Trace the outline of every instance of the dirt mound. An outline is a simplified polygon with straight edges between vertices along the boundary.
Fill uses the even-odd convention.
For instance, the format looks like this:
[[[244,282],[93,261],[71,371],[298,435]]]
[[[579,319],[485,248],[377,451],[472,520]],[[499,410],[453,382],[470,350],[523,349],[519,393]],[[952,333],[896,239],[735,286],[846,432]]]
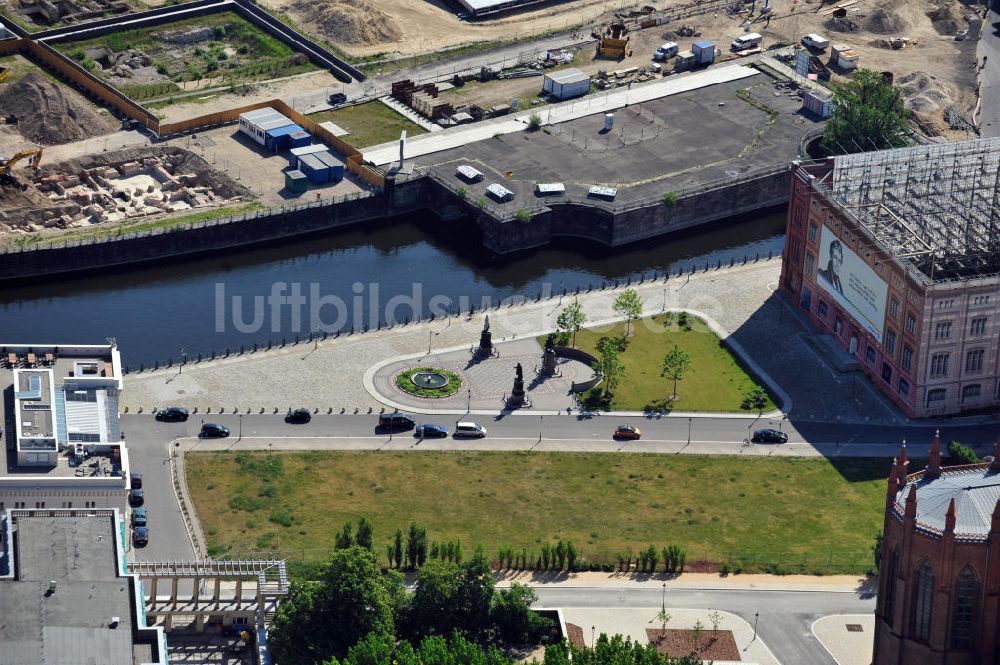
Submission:
[[[903,88],[905,95],[904,106],[911,111],[927,114],[936,112],[952,104],[952,98],[947,85],[937,80],[925,72],[916,71],[897,78],[896,83]]]
[[[958,20],[962,17],[954,10],[952,5],[944,5],[926,13],[927,17],[931,20],[933,28],[939,35],[954,36],[960,30],[962,25]]]
[[[24,139],[43,145],[55,145],[102,135],[115,129],[115,124],[92,109],[77,95],[38,74],[31,73],[14,83],[0,87],[0,113],[16,115],[19,121],[18,128]]]
[[[363,46],[369,46],[398,41],[403,37],[403,32],[395,19],[379,9],[369,0],[295,0],[289,7],[299,13],[309,22],[314,23],[323,34],[332,41],[344,44]]]
[[[833,17],[826,20],[823,25],[827,30],[835,32],[854,33],[861,30],[861,26],[858,22],[847,17]]]
[[[895,34],[905,30],[908,26],[906,21],[895,11],[879,8],[872,12],[865,20],[865,28],[870,32],[877,34]]]

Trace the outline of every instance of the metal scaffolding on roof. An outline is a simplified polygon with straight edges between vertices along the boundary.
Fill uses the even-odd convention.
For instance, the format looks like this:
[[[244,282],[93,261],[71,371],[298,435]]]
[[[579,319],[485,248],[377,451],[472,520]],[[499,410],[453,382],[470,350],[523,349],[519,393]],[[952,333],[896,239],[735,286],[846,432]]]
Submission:
[[[850,211],[884,248],[900,260],[911,265],[933,282],[1000,273],[1000,137],[847,155],[834,158],[831,194],[836,203]]]

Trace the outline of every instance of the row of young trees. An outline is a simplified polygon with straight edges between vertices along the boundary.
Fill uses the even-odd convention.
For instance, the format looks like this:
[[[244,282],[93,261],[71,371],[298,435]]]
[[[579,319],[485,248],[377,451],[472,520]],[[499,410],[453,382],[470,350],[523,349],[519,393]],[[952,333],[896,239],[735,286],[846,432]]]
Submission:
[[[498,552],[497,559],[498,568],[512,570],[535,570],[576,571],[581,556],[574,543],[570,541],[559,540],[555,545],[543,544],[540,549],[540,553],[536,555],[533,551],[529,553],[527,549],[522,548],[521,552],[516,552],[513,547],[507,546],[501,547]]]
[[[686,562],[686,550],[676,545],[669,545],[658,551],[654,545],[650,544],[647,548],[640,550],[636,558],[635,565],[637,571],[643,573],[656,573],[658,564],[662,561],[664,573],[677,574],[683,572]],[[625,571],[632,570],[631,552],[625,557],[619,556],[619,568]]]

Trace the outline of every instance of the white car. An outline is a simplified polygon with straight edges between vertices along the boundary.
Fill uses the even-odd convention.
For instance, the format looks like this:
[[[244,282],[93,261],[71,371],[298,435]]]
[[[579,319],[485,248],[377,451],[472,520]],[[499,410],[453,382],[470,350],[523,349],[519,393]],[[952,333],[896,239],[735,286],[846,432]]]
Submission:
[[[674,42],[667,42],[658,47],[654,53],[653,58],[656,61],[663,61],[675,56],[679,49],[678,44]]]
[[[830,44],[829,40],[822,36],[814,33],[810,33],[802,37],[801,42],[807,47],[822,51],[826,50]]]

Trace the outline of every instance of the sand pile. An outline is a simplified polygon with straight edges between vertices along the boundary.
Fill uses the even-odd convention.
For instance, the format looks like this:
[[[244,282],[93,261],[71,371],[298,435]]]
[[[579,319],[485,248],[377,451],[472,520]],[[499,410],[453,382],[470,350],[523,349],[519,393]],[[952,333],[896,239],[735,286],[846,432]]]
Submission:
[[[953,5],[944,5],[926,13],[927,17],[931,19],[932,25],[937,33],[941,35],[954,36],[961,29],[962,23],[960,22],[961,16],[956,10]]]
[[[880,8],[874,11],[866,18],[864,26],[870,32],[877,34],[897,34],[903,31],[907,28],[907,22],[896,12],[888,9]]]
[[[919,71],[899,77],[895,82],[908,93],[903,106],[912,111],[925,114],[936,112],[952,104],[952,98],[948,87],[925,72]]]
[[[824,26],[827,30],[835,32],[852,33],[860,31],[861,25],[856,21],[847,17],[832,17],[824,22]]]
[[[35,73],[31,73],[14,83],[0,87],[0,113],[16,115],[18,119],[18,130],[25,139],[43,145],[55,145],[106,134],[114,129],[115,125],[111,119],[101,116],[74,93]]]
[[[398,41],[402,38],[403,32],[394,18],[379,9],[369,0],[294,0],[290,7],[304,17],[306,21],[314,24],[330,40],[338,43],[362,46],[370,46]]]

